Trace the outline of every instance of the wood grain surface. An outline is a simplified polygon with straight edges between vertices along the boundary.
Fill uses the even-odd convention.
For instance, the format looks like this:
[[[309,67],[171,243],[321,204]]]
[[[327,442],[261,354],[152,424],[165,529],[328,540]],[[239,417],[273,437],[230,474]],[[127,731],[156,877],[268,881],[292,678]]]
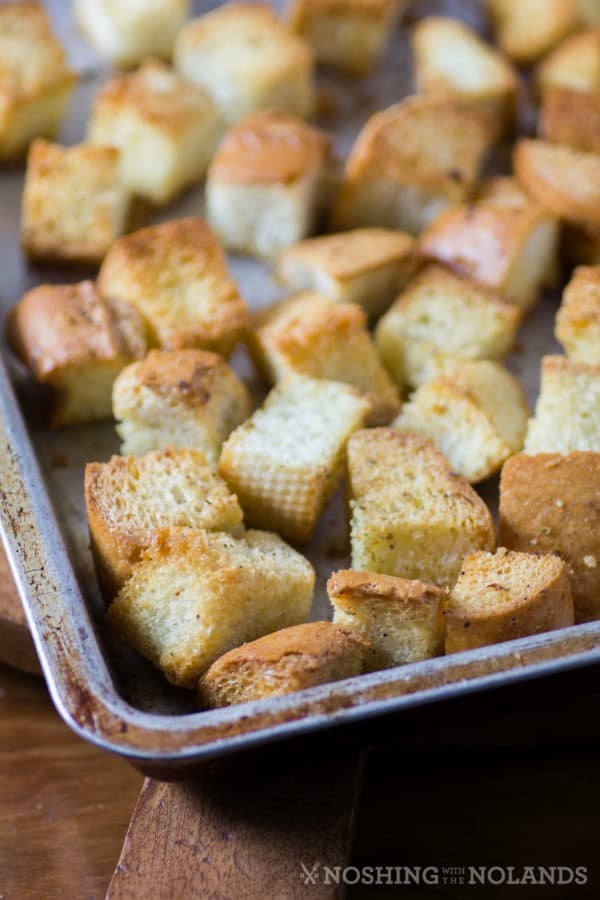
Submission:
[[[12,578],[4,551],[0,543],[0,662],[32,674],[42,674],[35,648],[27,626],[25,615]]]

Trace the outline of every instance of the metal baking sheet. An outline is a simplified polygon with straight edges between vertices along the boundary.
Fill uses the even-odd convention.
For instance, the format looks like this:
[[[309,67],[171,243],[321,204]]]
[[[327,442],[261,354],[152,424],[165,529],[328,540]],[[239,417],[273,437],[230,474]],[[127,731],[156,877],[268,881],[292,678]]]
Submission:
[[[172,688],[154,668],[127,648],[104,625],[104,607],[97,590],[88,545],[83,499],[83,469],[87,461],[107,459],[119,446],[112,424],[51,433],[44,427],[44,398],[5,346],[2,326],[0,373],[0,511],[3,536],[52,696],[63,718],[83,737],[156,772],[189,765],[254,745],[446,698],[504,682],[586,664],[600,659],[600,622],[364,676],[281,698],[210,712],[194,712],[192,694]],[[347,81],[329,75],[321,79],[321,125],[334,133],[339,154],[343,155],[370,113],[404,97],[412,89],[405,33],[399,31],[378,74],[362,81]],[[0,173],[0,319],[29,287],[44,282],[73,282],[95,273],[28,265],[20,252],[18,236],[22,172],[13,169]],[[69,5],[59,2],[46,3],[82,77],[62,138],[68,143],[82,140],[91,99],[109,72],[78,38],[68,17]],[[329,507],[307,552],[318,573],[312,619],[324,618],[330,613],[324,585],[331,571],[349,565],[342,500],[339,494]],[[508,366],[521,378],[532,403],[537,393],[540,356],[555,349],[552,334],[557,298],[547,297],[529,318]],[[250,306],[257,309],[282,294],[262,264],[231,257],[231,267]],[[202,190],[197,188],[153,220],[202,213]],[[465,2],[426,4],[427,11],[451,10],[477,25],[481,4]],[[234,356],[234,366],[259,397],[261,389],[242,350]],[[481,488],[492,507],[497,497],[497,480]]]

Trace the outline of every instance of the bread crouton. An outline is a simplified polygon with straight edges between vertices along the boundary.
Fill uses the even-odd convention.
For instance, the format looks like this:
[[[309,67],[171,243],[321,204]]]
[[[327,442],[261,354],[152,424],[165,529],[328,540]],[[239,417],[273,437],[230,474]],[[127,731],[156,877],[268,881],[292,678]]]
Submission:
[[[65,147],[37,138],[30,146],[22,203],[21,240],[24,251],[30,259],[99,265],[112,243],[127,230],[131,209],[131,194],[121,176],[119,151],[112,147],[86,143]]]
[[[492,288],[523,310],[528,310],[533,306],[543,285],[547,282],[555,263],[559,233],[557,220],[537,203],[521,207],[513,204],[484,201],[457,207],[442,214],[421,237],[420,249],[424,257],[445,264],[456,271]]]
[[[174,55],[175,67],[184,78],[206,89],[228,125],[251,113],[268,109],[282,111],[305,118],[311,114],[315,104],[315,91],[313,79],[313,54],[307,43],[278,20],[274,10],[264,3],[227,3],[186,24],[176,40]]]
[[[309,238],[281,252],[275,262],[275,270],[278,280],[295,291],[315,290],[337,301],[358,303],[372,320],[378,318],[386,310],[413,273],[417,264],[414,239],[406,233],[379,228],[365,228],[340,233]]]
[[[165,528],[182,527],[198,528],[210,531],[228,531],[242,524],[242,513],[237,499],[208,464],[202,453],[194,450],[169,448],[163,451],[154,451],[142,456],[113,456],[108,463],[91,462],[85,466],[85,499],[93,553],[99,581],[108,598],[112,599],[131,573],[133,565],[139,561],[143,550],[151,544],[157,532]]]
[[[578,32],[564,40],[550,53],[542,61],[536,69],[536,79],[538,91],[543,95],[550,87],[566,87],[584,91],[596,86],[600,77],[600,31],[593,29],[587,29]]]
[[[209,96],[200,88],[186,82],[158,60],[148,60],[133,73],[115,75],[100,91],[93,104],[87,131],[87,139],[92,142],[117,147],[121,153],[121,170],[124,183],[131,192],[156,205],[167,204],[186,187],[200,180],[205,174],[221,133],[221,120]]]
[[[514,166],[516,174],[530,193],[554,215],[574,225],[600,227],[600,154],[586,152],[566,146],[535,139],[522,139],[517,143],[514,155]]]
[[[148,56],[153,55],[167,59],[171,58],[175,38],[188,17],[192,0],[127,0],[123,3],[115,3],[110,0],[73,0],[73,14],[78,27],[87,40],[101,56],[105,57],[117,66],[132,67]]]
[[[488,8],[495,26],[497,39],[502,51],[520,64],[530,64],[541,58],[560,41],[576,29],[580,23],[577,0],[488,0]]]
[[[229,250],[267,258],[302,239],[313,231],[323,207],[331,172],[330,141],[326,135],[306,124],[301,119],[281,112],[265,111],[247,117],[227,131],[209,168],[206,189],[206,205],[208,221]]]
[[[266,379],[272,383],[280,381],[287,375],[296,374],[348,383],[367,396],[371,406],[368,422],[374,424],[387,424],[400,409],[399,392],[382,364],[366,327],[366,316],[362,309],[355,304],[336,302],[316,292],[304,292],[292,296],[256,314],[248,338],[249,349],[255,363]]]
[[[566,562],[577,622],[600,618],[600,454],[591,452],[573,452],[565,455],[560,453],[529,455],[522,453],[514,456],[505,463],[501,474],[499,540],[504,547],[523,552],[556,554]]]
[[[498,363],[486,360],[469,361],[457,360],[448,363],[440,375],[421,385],[404,406],[398,417],[392,422],[391,427],[430,438],[446,456],[455,471],[473,483],[484,480],[499,470],[509,456],[522,449],[529,411],[525,395],[517,379]]]
[[[568,357],[575,362],[591,365],[600,365],[600,267],[578,267],[564,292],[561,305],[556,316],[555,336],[563,347]]]
[[[414,59],[416,88],[419,93],[433,93],[451,97],[457,97],[489,112],[498,123],[499,131],[503,132],[514,128],[516,114],[519,83],[514,69],[498,51],[484,42],[471,28],[456,19],[442,16],[430,16],[420,20],[412,32],[411,43]]]
[[[385,365],[399,384],[417,386],[437,375],[449,360],[457,359],[501,359],[512,349],[521,315],[517,307],[505,302],[499,295],[468,278],[459,275],[444,267],[432,264],[425,267],[409,283],[389,310],[378,323],[375,334],[376,346]]]
[[[498,175],[485,178],[480,182],[475,191],[473,197],[474,202],[482,202],[494,205],[507,206],[521,209],[536,203],[533,199],[524,189],[516,177],[504,175]]]
[[[370,407],[369,401],[348,385],[300,376],[291,376],[278,384],[269,394],[262,408],[256,411],[248,421],[235,430],[224,444],[218,469],[239,499],[249,524],[271,529],[294,541],[303,542],[310,538],[321,512],[340,480],[348,437],[355,430],[361,427]]]
[[[565,563],[554,555],[542,556],[499,548],[495,553],[477,552],[466,557],[458,579],[450,594],[446,611],[446,653],[458,652],[574,625],[573,602]]]
[[[90,280],[73,285],[41,285],[27,292],[12,310],[8,322],[9,338],[14,349],[30,370],[35,380],[51,387],[50,425],[55,428],[110,418],[112,414],[111,397],[113,382],[120,371],[135,359],[142,357],[146,349],[143,323],[134,309],[119,301],[107,301],[99,296]]]
[[[283,695],[359,675],[367,648],[366,642],[351,631],[326,621],[320,621],[288,627],[231,650],[214,662],[200,680],[198,686],[198,700],[201,707],[216,708]]]
[[[195,349],[182,349],[171,351],[153,350],[142,360],[126,367],[116,379],[113,389],[113,410],[117,423],[116,429],[122,440],[121,453],[141,455],[155,449],[164,449],[168,446],[194,449],[202,452],[211,466],[216,466],[223,440],[250,415],[251,405],[248,390],[233,371],[219,355]]]
[[[367,75],[380,59],[396,22],[408,4],[408,0],[293,0],[290,13],[290,27],[307,41],[312,48],[318,62],[357,75]]]
[[[193,689],[199,678],[213,662],[228,650],[281,628],[303,623],[310,611],[315,577],[311,564],[274,534],[249,530],[238,540],[228,534],[191,529],[175,529],[162,534],[144,554],[108,611],[108,621],[135,649],[162,670],[170,682]]]
[[[533,454],[558,452],[567,453],[576,450],[600,451],[600,365],[589,366],[571,360],[565,356],[555,355],[542,358],[540,391],[535,409],[534,417],[529,421],[525,443],[525,452]]]
[[[184,218],[146,227],[122,238],[114,244],[103,263],[98,278],[98,289],[105,297],[118,298],[135,307],[144,318],[152,346],[170,349],[190,347],[210,350],[229,356],[241,337],[248,323],[248,311],[228,270],[225,256],[215,236],[201,218]]]
[[[365,668],[372,671],[419,661],[443,654],[445,629],[444,612],[447,596],[446,591],[434,585],[383,574],[343,570],[333,573],[327,584],[327,591],[334,610],[334,623],[344,627],[368,640],[370,645],[365,654]]]
[[[44,6],[36,0],[21,0],[21,2],[4,2],[0,7],[0,161],[17,159],[24,155],[31,140],[36,137],[55,138],[66,113],[76,79],[75,73],[69,69],[64,50],[54,35]]]
[[[333,229],[342,230],[366,226],[380,226],[399,229],[415,235],[432,222],[438,214],[449,207],[466,199],[474,186],[484,159],[493,142],[496,125],[490,116],[458,100],[445,97],[418,95],[407,99],[373,115],[362,129],[351,151],[332,213]]]
[[[432,583],[442,587],[452,585],[458,575],[463,557],[474,550],[492,550],[496,544],[492,518],[485,504],[465,479],[452,471],[449,463],[432,442],[418,435],[408,434],[392,428],[358,430],[350,439],[348,446],[348,486],[351,514],[352,568],[361,571],[389,574]]]

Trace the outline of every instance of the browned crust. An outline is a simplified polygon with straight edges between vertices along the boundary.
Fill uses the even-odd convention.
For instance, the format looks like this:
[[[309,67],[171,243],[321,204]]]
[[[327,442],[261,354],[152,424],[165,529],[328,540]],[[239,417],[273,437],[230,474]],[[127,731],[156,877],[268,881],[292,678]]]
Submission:
[[[539,126],[539,132],[542,137],[554,142],[567,144],[578,149],[594,153],[600,153],[600,87],[583,91],[563,86],[553,85],[544,90]]]
[[[328,595],[338,601],[350,600],[371,601],[386,603],[415,604],[431,603],[438,604],[445,599],[447,595],[445,590],[432,584],[391,575],[351,570],[340,570],[333,573],[327,583]]]

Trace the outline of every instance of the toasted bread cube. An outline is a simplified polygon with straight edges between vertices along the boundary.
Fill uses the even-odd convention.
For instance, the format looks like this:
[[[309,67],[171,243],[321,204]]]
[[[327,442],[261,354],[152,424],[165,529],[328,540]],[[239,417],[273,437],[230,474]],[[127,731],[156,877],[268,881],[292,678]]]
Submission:
[[[98,278],[98,289],[106,297],[116,297],[134,306],[145,320],[151,345],[165,349],[178,349],[189,347],[211,350],[228,357],[241,337],[248,322],[248,310],[228,270],[225,256],[215,236],[201,218],[183,218],[144,228],[122,238],[114,244],[103,263]]]
[[[363,307],[370,319],[376,319],[385,311],[413,273],[417,264],[414,239],[406,233],[377,228],[366,228],[335,234],[309,238],[281,252],[275,262],[276,275],[281,282],[293,290],[316,290],[336,301],[356,303]]]
[[[541,371],[541,385],[533,419],[529,421],[525,443],[525,452],[533,454],[540,453],[568,453],[575,450],[586,451],[600,451],[600,365],[589,366],[571,360],[565,356],[543,356]]]
[[[521,317],[518,308],[503,301],[499,295],[474,281],[456,274],[444,267],[432,264],[425,267],[410,282],[378,324],[375,334],[376,346],[385,365],[399,384],[417,386],[434,377],[453,359],[501,359],[512,349]]]
[[[282,111],[305,118],[310,115],[315,104],[315,90],[313,80],[313,54],[308,44],[279,21],[275,13],[266,3],[227,3],[187,24],[177,38],[174,55],[175,66],[184,78],[206,89],[228,125],[251,113],[268,109]]]
[[[595,29],[587,29],[578,32],[563,41],[543,59],[536,71],[537,88],[542,95],[551,87],[569,87],[575,90],[585,91],[597,86],[600,75],[600,32]]]
[[[248,390],[233,371],[219,355],[196,349],[181,349],[170,351],[152,350],[145,359],[127,366],[116,379],[113,389],[113,410],[117,424],[116,428],[122,440],[121,453],[141,455],[150,451],[170,447],[190,448],[201,451],[211,465],[216,466],[223,440],[250,415],[251,405]]]
[[[525,395],[517,379],[496,362],[485,360],[471,361],[459,360],[447,363],[442,373],[419,387],[392,423],[393,428],[430,438],[446,456],[455,471],[473,483],[484,480],[499,470],[509,456],[522,449],[529,411]]]
[[[275,534],[249,530],[238,540],[228,534],[191,529],[172,529],[161,535],[144,554],[108,611],[108,621],[140,653],[162,670],[170,682],[194,689],[199,678],[213,662],[228,650],[281,628],[303,623],[310,611],[315,577],[311,564]]]
[[[283,695],[359,675],[362,670],[363,659],[367,651],[367,642],[351,631],[326,621],[319,621],[288,627],[231,650],[214,662],[200,680],[198,686],[198,700],[201,707],[216,708]]]
[[[304,38],[313,49],[317,61],[349,73],[360,75],[368,74],[381,58],[394,26],[407,4],[406,0],[336,0],[293,0],[290,13],[290,24],[293,30]]]
[[[167,59],[171,58],[176,37],[189,15],[192,0],[128,0],[122,3],[116,3],[111,0],[73,0],[73,12],[77,25],[87,40],[101,56],[105,57],[117,66],[132,67],[148,56],[153,55]]]
[[[316,226],[330,174],[330,140],[323,133],[306,124],[299,118],[281,112],[265,111],[248,116],[227,131],[209,169],[206,188],[206,204],[208,221],[228,249],[260,257],[269,257],[307,236]]]
[[[576,225],[596,228],[600,226],[600,154],[585,152],[577,149],[540,140],[522,139],[517,143],[514,155],[515,172],[528,191],[555,216]]]
[[[114,379],[125,366],[144,355],[146,346],[143,323],[135,310],[117,300],[105,300],[98,295],[91,280],[72,285],[40,285],[25,294],[11,312],[8,324],[9,335],[13,348],[28,367],[37,382],[49,385],[52,390],[50,425],[55,428],[110,418],[112,414],[111,395]]]
[[[491,550],[495,545],[494,527],[489,510],[466,480],[452,471],[449,463],[432,442],[418,435],[408,434],[392,428],[359,430],[350,439],[348,446],[348,485],[351,513],[352,568],[361,571],[381,573],[429,582],[441,586],[451,586],[458,575],[463,557],[469,552],[480,549]]]
[[[140,560],[143,550],[150,546],[157,532],[167,528],[186,527],[215,531],[231,531],[242,524],[242,512],[237,499],[211,467],[202,453],[197,450],[168,448],[160,451],[153,451],[141,456],[113,456],[108,463],[90,462],[85,467],[85,498],[92,549],[99,581],[108,598],[112,599],[131,573],[133,565]]]
[[[499,548],[495,553],[477,552],[466,557],[457,582],[450,594],[446,611],[446,653],[458,652],[571,626],[574,622],[573,602],[565,563],[554,555],[542,556]]]
[[[543,285],[547,283],[555,263],[559,233],[558,222],[537,203],[521,207],[514,204],[485,201],[449,210],[440,216],[422,236],[420,247],[425,258],[435,260],[495,290],[524,311],[533,306]]]
[[[380,226],[398,229],[417,234],[434,220],[438,214],[449,207],[466,199],[475,184],[485,156],[493,143],[496,125],[490,116],[456,99],[434,96],[417,96],[408,98],[371,117],[361,131],[350,154],[332,213],[333,228],[340,230],[369,226]]]
[[[474,202],[484,202],[488,204],[513,207],[522,209],[536,203],[531,196],[527,194],[520,182],[513,176],[500,175],[484,178],[477,187],[473,196]]]
[[[148,60],[135,72],[116,75],[100,90],[92,109],[87,133],[88,141],[117,147],[121,152],[123,181],[131,192],[157,205],[168,203],[186,187],[200,180],[205,174],[221,133],[220,117],[208,95],[201,89],[184,81],[165,65],[155,60]]]
[[[530,64],[542,57],[558,43],[578,27],[580,20],[577,6],[578,0],[489,0],[488,7],[496,29],[497,40],[503,52],[517,62],[523,64]]]
[[[0,160],[12,160],[23,156],[31,140],[36,137],[55,138],[66,112],[77,76],[68,67],[64,50],[54,35],[44,6],[36,0],[21,0],[21,2],[6,2],[0,5]]]
[[[256,314],[248,338],[249,349],[255,363],[266,379],[272,383],[278,382],[288,375],[295,374],[348,383],[366,395],[371,406],[368,422],[376,424],[387,424],[400,408],[400,399],[398,391],[382,364],[366,327],[366,316],[362,309],[355,304],[336,302],[316,292],[304,292],[290,297]]]
[[[120,153],[116,148],[86,143],[65,147],[38,138],[31,145],[28,156],[26,176],[22,203],[21,240],[24,251],[30,259],[99,265],[112,243],[127,230],[131,208],[131,194],[121,176]]]
[[[365,654],[365,669],[372,671],[419,661],[443,654],[445,630],[444,611],[447,596],[446,591],[434,585],[383,574],[341,570],[333,574],[327,584],[328,595],[334,609],[333,622],[368,640],[370,645]]]
[[[234,431],[224,445],[218,469],[239,499],[249,524],[269,528],[294,541],[303,542],[310,538],[321,512],[341,478],[347,440],[353,431],[361,427],[370,407],[369,401],[348,385],[300,376],[291,376],[278,384],[269,394],[262,408],[256,411],[247,422]]]
[[[514,128],[519,82],[514,69],[498,51],[484,42],[471,28],[456,19],[442,16],[430,16],[420,21],[412,31],[411,42],[414,59],[416,88],[419,93],[436,94],[459,98],[491,113],[498,123],[500,131]]]
[[[567,356],[575,362],[590,365],[600,365],[600,267],[578,267],[564,292],[561,305],[556,316],[555,336],[564,348]]]
[[[561,453],[529,455],[523,453],[513,456],[503,467],[500,486],[500,512],[499,539],[501,544],[513,550],[526,552],[555,554],[566,561],[577,621],[586,621],[600,617],[600,454],[591,452],[574,452],[565,455]]]

